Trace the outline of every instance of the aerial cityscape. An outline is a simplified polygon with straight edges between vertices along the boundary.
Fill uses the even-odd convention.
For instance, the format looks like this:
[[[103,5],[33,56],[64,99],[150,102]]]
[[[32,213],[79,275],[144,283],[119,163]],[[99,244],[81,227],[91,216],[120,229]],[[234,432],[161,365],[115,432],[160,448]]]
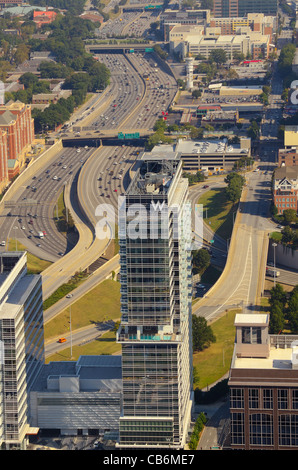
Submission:
[[[105,464],[195,465],[198,451],[265,450],[298,450],[298,0],[153,0],[149,3],[135,0],[0,0],[0,450],[89,450]]]

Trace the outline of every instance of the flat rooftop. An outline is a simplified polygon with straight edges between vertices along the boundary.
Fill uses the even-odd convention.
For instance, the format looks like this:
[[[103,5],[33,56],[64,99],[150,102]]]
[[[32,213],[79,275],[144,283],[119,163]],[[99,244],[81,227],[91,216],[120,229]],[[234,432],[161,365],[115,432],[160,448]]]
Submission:
[[[293,348],[282,348],[270,347],[270,353],[268,358],[252,358],[254,357],[243,358],[235,357],[232,369],[261,369],[272,370],[285,369],[292,370],[292,360]]]
[[[177,152],[181,155],[192,154],[210,154],[233,153],[247,153],[246,149],[241,149],[240,144],[236,144],[230,145],[226,141],[222,140],[211,140],[195,141],[179,140],[179,141],[176,147]]]

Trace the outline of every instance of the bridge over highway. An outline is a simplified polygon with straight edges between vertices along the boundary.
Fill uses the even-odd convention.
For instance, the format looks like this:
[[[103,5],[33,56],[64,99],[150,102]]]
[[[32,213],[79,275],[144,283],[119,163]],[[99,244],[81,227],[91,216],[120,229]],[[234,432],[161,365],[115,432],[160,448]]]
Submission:
[[[152,43],[147,43],[129,44],[125,43],[111,44],[107,43],[103,44],[86,44],[85,47],[86,51],[93,54],[102,53],[107,51],[109,54],[114,53],[124,53],[126,54],[136,52],[154,52],[154,46],[163,44],[165,43],[156,42]]]

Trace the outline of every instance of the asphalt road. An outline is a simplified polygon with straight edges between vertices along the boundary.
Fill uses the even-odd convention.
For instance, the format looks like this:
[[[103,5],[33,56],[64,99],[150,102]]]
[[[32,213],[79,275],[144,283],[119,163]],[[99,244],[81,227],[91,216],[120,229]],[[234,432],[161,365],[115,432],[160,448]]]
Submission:
[[[235,307],[245,307],[257,304],[258,287],[265,275],[266,257],[262,256],[267,235],[273,228],[271,221],[267,219],[270,202],[270,190],[268,184],[270,177],[270,172],[260,171],[250,173],[247,177],[247,186],[244,192],[245,196],[240,205],[240,210],[236,217],[225,269],[219,280],[193,308],[193,313],[204,317],[208,320],[214,319],[228,308]]]

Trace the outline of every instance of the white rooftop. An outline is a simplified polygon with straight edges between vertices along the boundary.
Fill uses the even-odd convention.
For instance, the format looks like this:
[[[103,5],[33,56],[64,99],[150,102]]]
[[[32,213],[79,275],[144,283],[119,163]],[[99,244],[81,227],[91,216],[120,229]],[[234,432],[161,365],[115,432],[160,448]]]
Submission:
[[[253,313],[255,314],[236,314],[234,324],[238,326],[243,325],[264,325],[268,324],[269,318],[270,317],[266,314],[257,314]]]

